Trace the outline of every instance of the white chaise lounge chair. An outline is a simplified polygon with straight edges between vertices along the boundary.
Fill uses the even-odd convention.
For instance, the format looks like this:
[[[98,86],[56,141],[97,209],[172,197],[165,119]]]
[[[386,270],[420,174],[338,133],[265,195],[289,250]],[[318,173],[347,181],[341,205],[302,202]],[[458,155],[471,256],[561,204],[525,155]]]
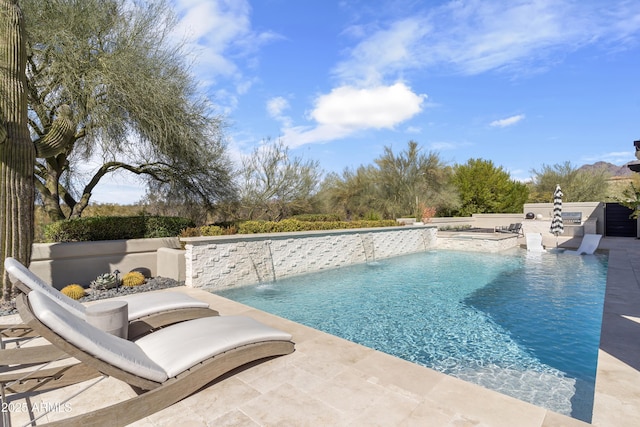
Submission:
[[[192,394],[229,371],[258,360],[291,353],[295,350],[291,335],[244,316],[218,316],[201,318],[174,324],[150,333],[133,342],[104,332],[76,316],[64,306],[42,293],[33,291],[18,296],[16,303],[23,321],[58,348],[79,360],[90,369],[125,382],[141,392],[138,396],[92,412],[47,424],[58,426],[124,426],[154,413],[175,403]]]
[[[541,253],[546,252],[542,243],[542,233],[526,233],[526,241],[527,251],[535,253]]]
[[[128,338],[133,339],[159,328],[187,320],[218,315],[217,311],[210,309],[208,304],[179,292],[151,292],[115,298],[127,302],[129,324],[128,329]],[[22,373],[14,373],[9,371],[22,370],[27,367],[44,364],[61,359],[69,358],[67,354],[50,344],[23,346],[26,342],[38,336],[28,325],[22,324],[4,325],[0,330],[0,339],[3,340],[0,347],[0,383],[10,383],[21,378]],[[81,319],[85,320],[86,307],[63,294],[37,277],[22,264],[13,258],[6,258],[5,268],[16,288],[23,293],[37,292],[65,307],[71,313]],[[77,368],[63,371],[69,383],[85,380],[84,371]],[[45,377],[52,376],[54,371],[40,371],[41,367],[37,369]],[[47,384],[38,384],[42,390]],[[27,391],[26,387],[20,390]],[[81,374],[76,376],[76,371]]]
[[[578,249],[575,251],[571,250],[567,250],[563,253],[567,254],[578,255],[589,254],[593,254],[598,247],[602,236],[597,234],[585,234]]]
[[[133,338],[150,330],[170,324],[195,318],[219,315],[217,311],[210,309],[208,304],[179,292],[153,292],[119,297],[114,299],[127,301],[129,321],[129,337]],[[41,293],[63,305],[71,312],[80,318],[85,319],[86,306],[70,298],[43,281],[29,270],[21,263],[14,258],[8,257],[4,262],[5,268],[13,283],[20,291],[27,293],[32,290]]]

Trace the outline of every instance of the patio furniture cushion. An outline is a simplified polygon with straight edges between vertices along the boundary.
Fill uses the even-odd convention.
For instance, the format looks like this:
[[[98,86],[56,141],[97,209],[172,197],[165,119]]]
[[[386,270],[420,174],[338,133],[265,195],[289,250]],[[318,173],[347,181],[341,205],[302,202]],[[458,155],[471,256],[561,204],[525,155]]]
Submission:
[[[27,286],[31,289],[44,293],[48,297],[53,299],[63,304],[75,315],[82,319],[84,319],[86,308],[79,302],[63,294],[52,286],[50,286],[29,270],[21,263],[17,260],[13,258],[7,258],[5,261],[5,267],[8,273]]]
[[[130,321],[154,314],[162,311],[177,310],[185,307],[206,309],[210,306],[205,302],[195,299],[185,294],[178,292],[155,292],[151,293],[145,292],[143,293],[114,298],[114,300],[120,300],[128,302],[128,317]]]
[[[269,341],[290,341],[292,336],[288,333],[272,328],[248,317],[242,316],[215,316],[196,319],[172,325],[154,332],[133,342],[106,333],[73,315],[51,299],[39,292],[30,292],[28,296],[34,315],[43,323],[66,341],[97,358],[129,373],[160,383],[179,374],[205,360],[225,352],[245,345]]]
[[[172,310],[189,309],[209,309],[209,304],[191,297],[182,292],[161,292],[147,293],[117,297],[116,299],[128,302],[128,320],[132,321],[144,317]],[[49,297],[61,303],[81,319],[85,319],[86,306],[70,298],[42,280],[17,260],[8,257],[5,261],[5,267],[10,274],[27,287],[32,290],[44,293]]]
[[[66,341],[103,361],[123,370],[143,378],[158,382],[165,382],[168,377],[164,369],[147,356],[141,348],[133,342],[106,333],[91,325],[73,314],[41,292],[29,292],[28,298],[34,314],[39,320]]]
[[[181,323],[156,331],[137,340],[135,342],[152,360],[164,369],[169,377],[173,377],[201,362],[211,357],[244,345],[268,341],[290,341],[292,336],[285,332],[272,328],[246,316],[220,316],[197,319]]]

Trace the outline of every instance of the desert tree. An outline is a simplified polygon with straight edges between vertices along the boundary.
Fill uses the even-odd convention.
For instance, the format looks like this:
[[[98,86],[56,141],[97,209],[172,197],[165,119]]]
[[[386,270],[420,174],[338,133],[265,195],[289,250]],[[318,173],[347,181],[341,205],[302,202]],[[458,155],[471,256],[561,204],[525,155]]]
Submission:
[[[288,149],[281,140],[275,141],[267,140],[255,148],[251,154],[244,157],[239,177],[240,201],[242,208],[241,217],[247,219],[279,220],[295,214],[308,213],[312,211],[313,196],[317,193],[322,172],[317,161],[306,160],[298,156],[291,157]]]
[[[580,169],[575,167],[568,161],[563,163],[550,166],[545,164],[538,170],[535,169],[531,171],[533,179],[530,185],[532,189],[529,201],[544,203],[553,201],[553,194],[557,183],[561,186],[564,195],[563,202],[590,202],[603,201],[607,198],[610,174],[605,168],[598,168],[590,170]]]
[[[385,146],[383,154],[374,161],[377,167],[376,177],[378,192],[377,196],[385,205],[385,217],[394,218],[404,215],[414,215],[421,218],[420,206],[439,208],[448,204],[455,196],[447,185],[449,178],[448,168],[442,161],[437,153],[433,152],[423,153],[416,141],[409,141],[406,148],[398,154],[394,153],[392,147]]]
[[[21,12],[16,0],[0,0],[0,160],[0,261],[0,272],[2,279],[2,295],[4,300],[11,299],[12,287],[7,274],[4,269],[4,259],[11,256],[28,265],[30,261],[34,230],[34,186],[33,169],[35,162],[35,148],[30,137],[27,125],[27,107],[25,70],[26,66],[26,50],[24,38],[24,25]]]
[[[460,200],[460,205],[457,212],[458,216],[469,216],[475,213],[514,213],[521,212],[528,196],[528,190],[525,184],[511,179],[509,173],[502,168],[494,165],[492,161],[481,159],[469,159],[467,163],[454,166],[452,181],[457,190]]]
[[[27,34],[27,79],[30,132],[40,159],[35,165],[36,187],[49,218],[53,220],[80,216],[89,203],[95,188],[104,177],[116,173],[134,174],[151,185],[150,190],[169,196],[178,195],[209,207],[234,194],[230,165],[226,157],[223,117],[214,113],[210,101],[202,95],[195,78],[190,74],[185,45],[175,40],[171,33],[177,21],[166,0],[54,0],[20,0],[25,15]]]
[[[385,205],[378,196],[378,191],[376,175],[377,170],[373,165],[361,166],[355,169],[347,168],[340,174],[334,172],[327,175],[322,182],[320,193],[324,206],[325,211],[338,214],[346,220],[362,219],[366,217],[371,218],[381,215]]]

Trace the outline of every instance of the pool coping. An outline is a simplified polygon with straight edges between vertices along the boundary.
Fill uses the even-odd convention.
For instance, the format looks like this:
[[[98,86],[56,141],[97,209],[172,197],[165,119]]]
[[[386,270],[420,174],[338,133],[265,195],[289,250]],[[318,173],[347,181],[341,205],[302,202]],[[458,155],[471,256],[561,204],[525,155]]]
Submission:
[[[588,424],[377,351],[197,289],[178,288],[178,290],[208,302],[223,315],[243,314],[292,333],[297,348],[293,354],[273,359],[237,373],[213,384],[179,403],[134,424],[147,427],[175,424],[260,426],[265,425],[472,425],[541,427],[554,426],[584,426]],[[610,250],[592,425],[603,427],[623,427],[635,425],[640,416],[640,323],[640,240],[625,238],[602,238],[600,249]],[[99,390],[91,390],[78,396],[72,409],[83,412],[132,395],[132,391],[117,380],[109,378],[97,386]],[[77,385],[32,397],[32,401],[51,402],[74,391]],[[46,418],[50,421],[70,415],[53,413]],[[17,413],[15,424],[26,414]]]

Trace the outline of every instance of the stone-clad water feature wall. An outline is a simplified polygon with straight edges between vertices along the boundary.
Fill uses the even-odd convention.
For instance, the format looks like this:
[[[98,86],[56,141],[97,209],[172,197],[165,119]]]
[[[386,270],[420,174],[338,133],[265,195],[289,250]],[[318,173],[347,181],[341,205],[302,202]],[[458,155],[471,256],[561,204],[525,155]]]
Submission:
[[[271,281],[281,278],[362,263],[370,262],[380,259],[429,250],[436,247],[437,237],[437,228],[432,226],[405,226],[401,227],[264,234],[183,238],[186,250],[186,285],[212,291],[232,287]]]

